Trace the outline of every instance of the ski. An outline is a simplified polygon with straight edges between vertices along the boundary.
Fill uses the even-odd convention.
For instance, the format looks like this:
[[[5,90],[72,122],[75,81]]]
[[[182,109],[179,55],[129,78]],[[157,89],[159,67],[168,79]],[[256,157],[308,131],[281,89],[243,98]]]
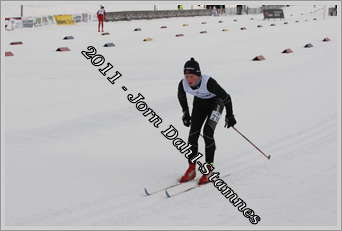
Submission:
[[[178,193],[170,194],[167,189],[165,189],[165,193],[167,198],[173,197],[182,193],[184,193],[192,190],[201,186],[203,185],[199,185],[197,184],[195,185],[190,187],[182,191],[176,192]]]
[[[166,197],[169,198],[177,196],[177,195],[185,193],[200,187],[206,185],[207,185],[211,182],[208,183],[203,185],[199,185],[197,184],[183,190],[175,193],[173,194],[172,194],[167,190],[169,189],[171,188],[166,188],[165,191],[164,189]],[[231,174],[226,174],[222,176],[219,178],[224,178],[230,175]]]
[[[146,187],[144,188],[145,196],[150,196],[152,195],[168,189],[175,187],[178,185],[182,184],[178,182],[178,183],[171,185],[165,187],[155,191],[149,192]]]
[[[195,180],[193,180],[186,182],[182,183],[178,182],[172,185],[167,186],[157,190],[151,192],[150,193],[146,187],[144,188],[145,196],[150,196],[166,190],[173,188],[182,184],[187,183]]]

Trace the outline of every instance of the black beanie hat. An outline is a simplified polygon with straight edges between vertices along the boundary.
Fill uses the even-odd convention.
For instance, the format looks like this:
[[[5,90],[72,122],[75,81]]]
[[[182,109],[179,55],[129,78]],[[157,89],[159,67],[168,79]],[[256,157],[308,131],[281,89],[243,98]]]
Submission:
[[[192,57],[192,58],[185,63],[184,68],[184,74],[194,74],[200,76],[201,76],[201,72],[200,67],[198,62]]]

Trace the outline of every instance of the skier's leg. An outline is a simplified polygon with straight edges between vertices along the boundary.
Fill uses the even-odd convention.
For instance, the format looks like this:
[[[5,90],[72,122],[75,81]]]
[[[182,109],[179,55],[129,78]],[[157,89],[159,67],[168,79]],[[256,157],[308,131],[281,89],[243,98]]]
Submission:
[[[215,103],[213,110],[212,110],[207,119],[203,130],[203,134],[205,145],[205,153],[206,163],[210,163],[210,164],[214,162],[214,155],[216,148],[214,137],[214,132],[217,124],[221,116],[223,109],[224,106],[222,102],[218,99]]]
[[[101,22],[102,32],[104,32],[103,28],[104,26],[104,20],[102,18]]]
[[[195,178],[196,176],[196,163],[192,163],[190,160],[196,156],[198,152],[198,140],[200,133],[201,127],[202,127],[206,117],[207,117],[207,114],[200,104],[195,99],[194,101],[193,108],[191,118],[191,125],[189,134],[188,143],[192,145],[191,149],[192,153],[188,158],[189,160],[189,166],[185,173],[184,174],[179,180],[181,183],[189,181]]]
[[[188,142],[188,143],[192,145],[191,149],[192,153],[189,157],[189,162],[190,164],[190,160],[196,156],[197,156],[198,150],[198,140],[200,135],[201,129],[204,123],[207,116],[207,114],[205,108],[202,108],[201,104],[194,102],[193,108],[191,116],[191,125],[189,133]]]
[[[216,147],[214,137],[214,133],[215,129],[223,110],[224,105],[223,104],[222,100],[216,99],[213,102],[213,106],[209,114],[205,123],[203,131],[203,135],[205,143],[205,157],[206,163],[210,164],[213,166],[214,159],[214,155]],[[208,177],[212,174],[210,173],[206,175],[202,175],[202,176],[199,180],[198,184],[204,184],[209,182]]]

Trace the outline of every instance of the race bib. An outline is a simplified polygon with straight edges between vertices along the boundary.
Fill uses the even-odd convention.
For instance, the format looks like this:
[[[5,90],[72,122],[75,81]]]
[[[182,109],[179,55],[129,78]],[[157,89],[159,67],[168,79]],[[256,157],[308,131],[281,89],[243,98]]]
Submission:
[[[210,117],[210,121],[211,120],[217,123],[219,120],[221,115],[219,111],[213,111]]]

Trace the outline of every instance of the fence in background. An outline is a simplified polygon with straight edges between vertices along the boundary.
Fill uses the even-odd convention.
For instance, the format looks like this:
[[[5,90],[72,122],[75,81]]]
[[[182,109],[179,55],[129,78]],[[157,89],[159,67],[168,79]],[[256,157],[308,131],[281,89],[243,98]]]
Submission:
[[[248,14],[261,14],[263,11],[263,9],[268,9],[281,8],[285,5],[266,5],[259,7],[252,8],[250,7],[240,5],[238,6],[242,6],[238,9],[238,7],[214,9],[202,9],[180,10],[161,10],[139,11],[127,11],[111,12],[107,12],[105,18],[106,21],[121,21],[128,20],[149,19],[153,19],[175,17],[211,16],[233,15]],[[31,28],[44,26],[49,25],[57,25],[55,24],[63,25],[86,22],[97,21],[97,16],[93,13],[80,13],[82,14],[66,15],[52,15],[37,17],[23,17],[5,18],[5,24],[6,30],[12,30],[20,28]],[[337,7],[328,9],[330,15],[337,15]],[[64,17],[68,17],[68,20],[55,20]],[[326,9],[326,7],[322,7],[324,8],[318,10]]]
[[[88,22],[92,20],[96,20],[96,16],[91,14],[85,13],[81,13],[83,14],[67,15],[52,15],[37,17],[21,17],[9,18],[5,18],[5,29],[8,30],[12,30],[20,28],[31,28],[57,24],[62,25],[72,24],[77,23],[84,22]],[[60,20],[63,19],[63,18],[68,20]]]
[[[207,16],[211,15],[211,11],[209,10],[203,9],[200,9],[196,10],[170,10],[142,11],[131,11],[111,12],[107,12],[105,18],[106,21],[119,21],[130,20],[149,19],[167,18],[172,17],[182,17],[203,16]]]
[[[232,8],[219,9],[218,12],[222,11],[222,13],[221,15],[238,15],[261,14],[263,9],[262,7],[249,7],[245,6],[241,8],[240,9],[236,7]],[[220,15],[220,13],[218,14]]]

